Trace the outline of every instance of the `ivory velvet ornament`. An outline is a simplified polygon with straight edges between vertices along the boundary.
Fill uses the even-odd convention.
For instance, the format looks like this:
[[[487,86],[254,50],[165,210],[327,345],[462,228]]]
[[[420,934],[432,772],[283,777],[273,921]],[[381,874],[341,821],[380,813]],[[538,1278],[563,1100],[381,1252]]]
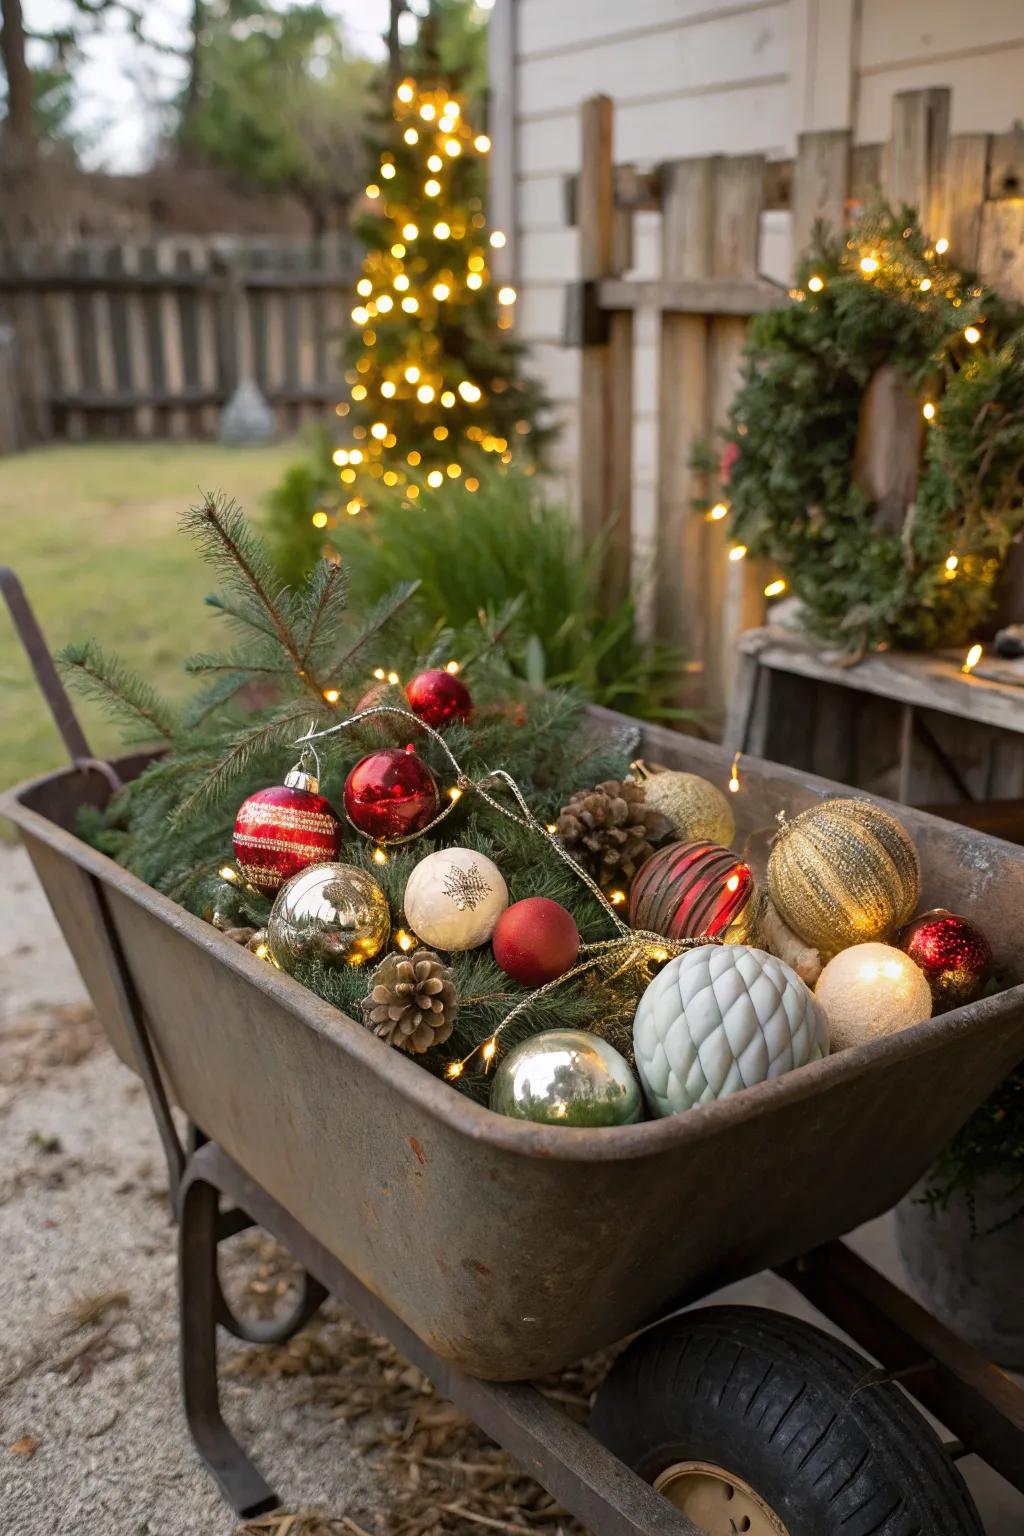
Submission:
[[[725,846],[731,845],[735,836],[735,820],[727,796],[708,780],[696,774],[680,770],[661,769],[637,760],[631,767],[631,776],[642,784],[646,802],[669,820],[675,838],[683,842],[705,841]]]
[[[833,1052],[843,1050],[899,1032],[930,1017],[932,1012],[932,997],[927,978],[911,958],[895,947],[880,943],[853,945],[834,957],[824,968],[815,987],[815,995],[827,1018]]]
[[[499,916],[492,938],[492,945],[495,961],[505,973],[525,986],[537,988],[555,979],[570,969],[576,961],[580,945],[580,934],[575,920],[567,909],[559,903],[545,897],[528,897],[511,905]]]
[[[280,969],[290,973],[302,962],[317,961],[334,968],[363,964],[381,951],[390,934],[390,909],[382,889],[367,872],[353,865],[334,862],[312,865],[295,876],[282,887],[275,900],[267,926],[267,940],[271,958]]]
[[[888,811],[868,800],[834,798],[819,803],[782,825],[769,854],[766,877],[768,893],[779,916],[792,931],[827,959],[850,945],[886,939],[910,918],[918,902],[920,875],[916,848],[906,831]]]
[[[829,1039],[824,1013],[807,987],[787,964],[763,951],[744,945],[705,945],[673,958],[646,987],[634,1018],[633,1037],[636,1066],[651,1113],[664,1117],[722,1098],[828,1055]]]
[[[285,881],[309,864],[338,858],[343,836],[343,824],[332,804],[319,793],[319,779],[299,764],[288,772],[283,783],[257,791],[243,801],[237,813],[233,837],[234,856],[247,881],[263,894],[274,895]]]
[[[640,1089],[624,1057],[604,1040],[584,1030],[549,1030],[530,1037],[512,1049],[499,1063],[491,1089],[490,1109],[516,1119],[569,1127],[600,1127],[633,1124],[644,1117]]]
[[[470,848],[456,846],[429,853],[415,865],[406,884],[403,901],[407,924],[423,942],[441,950],[456,952],[475,948],[490,939],[500,915],[508,905],[507,887],[499,868],[490,858]]]

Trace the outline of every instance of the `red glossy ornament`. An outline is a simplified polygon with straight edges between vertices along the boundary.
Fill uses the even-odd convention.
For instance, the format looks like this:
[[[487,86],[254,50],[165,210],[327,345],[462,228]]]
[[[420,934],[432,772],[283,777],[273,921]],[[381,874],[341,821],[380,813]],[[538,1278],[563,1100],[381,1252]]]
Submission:
[[[233,839],[235,859],[249,883],[265,894],[274,894],[283,883],[308,865],[337,860],[343,839],[343,823],[331,803],[318,792],[318,779],[299,767],[288,772],[284,784],[256,791],[243,802],[237,813]]]
[[[391,747],[383,748],[362,758],[349,773],[344,786],[344,804],[349,820],[360,831],[382,843],[421,831],[438,813],[440,803],[437,784],[431,771],[410,746],[405,749]]]
[[[730,851],[711,842],[672,842],[649,857],[635,875],[630,892],[629,918],[632,926],[675,939],[719,936],[746,905],[754,885],[751,869]]]
[[[468,689],[459,677],[442,668],[425,671],[412,678],[406,686],[406,695],[411,709],[420,719],[435,729],[441,729],[454,719],[468,720],[473,712],[473,702]]]
[[[564,974],[576,961],[580,944],[578,927],[571,914],[559,903],[544,897],[530,897],[510,905],[499,917],[491,939],[495,961],[507,975],[526,986],[538,987]]]
[[[944,909],[934,909],[917,917],[900,931],[895,942],[923,971],[931,989],[935,1013],[945,1012],[972,1001],[979,996],[991,974],[993,962],[991,947],[982,931],[970,920]]]

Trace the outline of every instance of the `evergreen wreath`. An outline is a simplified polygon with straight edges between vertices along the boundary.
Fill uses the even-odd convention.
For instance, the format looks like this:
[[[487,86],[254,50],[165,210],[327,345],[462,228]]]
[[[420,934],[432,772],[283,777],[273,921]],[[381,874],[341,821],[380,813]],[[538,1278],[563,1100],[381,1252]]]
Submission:
[[[751,324],[741,385],[732,405],[728,442],[720,464],[735,542],[776,562],[801,605],[805,629],[821,640],[857,655],[878,647],[931,648],[969,640],[991,607],[1000,566],[1024,523],[1024,309],[1005,301],[947,260],[945,240],[930,244],[911,209],[895,214],[883,204],[837,242],[819,226],[788,305],[762,313]],[[915,398],[923,435],[916,490],[898,527],[856,481],[854,470],[865,402],[880,368],[893,369],[898,391]]]

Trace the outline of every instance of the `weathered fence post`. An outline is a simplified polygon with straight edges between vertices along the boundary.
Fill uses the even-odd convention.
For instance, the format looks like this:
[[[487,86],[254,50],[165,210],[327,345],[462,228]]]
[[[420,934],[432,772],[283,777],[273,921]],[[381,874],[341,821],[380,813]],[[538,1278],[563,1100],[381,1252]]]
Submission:
[[[599,539],[606,543],[600,583],[601,601],[613,608],[630,590],[632,549],[633,313],[619,311],[602,322],[595,295],[597,281],[615,275],[615,227],[612,149],[613,105],[607,96],[597,96],[584,102],[581,109],[581,164],[578,189],[582,315],[579,420],[579,487],[582,531],[588,549]]]

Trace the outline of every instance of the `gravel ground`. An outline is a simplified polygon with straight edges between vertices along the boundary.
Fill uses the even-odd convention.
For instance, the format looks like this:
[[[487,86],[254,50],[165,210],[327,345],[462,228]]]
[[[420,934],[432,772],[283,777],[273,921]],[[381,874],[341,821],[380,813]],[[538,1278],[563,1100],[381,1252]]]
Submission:
[[[140,1084],[107,1050],[86,1002],[76,973],[22,851],[0,846],[0,929],[7,937],[0,970],[0,1353],[0,1528],[4,1536],[77,1536],[89,1531],[138,1536],[233,1536],[239,1529],[195,1458],[178,1404],[173,1232],[164,1198],[161,1152]],[[336,1308],[290,1347],[268,1354],[225,1343],[224,1411],[266,1475],[303,1517],[262,1522],[246,1530],[278,1536],[359,1536],[363,1533],[482,1533],[495,1529],[565,1533],[576,1530],[514,1466],[444,1404],[383,1345],[366,1337],[342,1309]],[[284,1261],[267,1240],[249,1234],[235,1240],[231,1283],[247,1304],[261,1309],[287,1283]],[[973,1456],[961,1463],[991,1536],[1019,1536],[1024,1527],[1024,1500]],[[722,1297],[808,1313],[781,1282],[762,1275]],[[857,1236],[857,1245],[884,1268],[895,1267],[888,1224],[881,1221]],[[583,1403],[594,1378],[584,1373],[562,1383],[563,1394]]]

